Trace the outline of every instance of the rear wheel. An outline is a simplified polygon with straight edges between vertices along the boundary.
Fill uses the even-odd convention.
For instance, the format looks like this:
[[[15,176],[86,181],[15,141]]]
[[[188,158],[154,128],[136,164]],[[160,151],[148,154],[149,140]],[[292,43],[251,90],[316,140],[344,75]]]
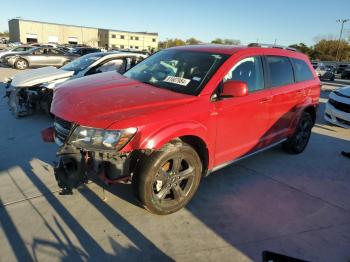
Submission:
[[[166,145],[162,150],[154,152],[148,157],[142,160],[141,164],[133,178],[133,184],[137,195],[144,207],[152,213],[162,215],[173,213],[185,206],[191,200],[198,188],[200,182],[202,170],[202,163],[196,151],[190,145],[180,142],[174,142]]]
[[[289,139],[282,144],[284,149],[289,153],[292,154],[298,154],[303,152],[307,145],[311,134],[311,130],[313,126],[313,121],[312,117],[309,112],[304,112],[301,117],[294,133]]]

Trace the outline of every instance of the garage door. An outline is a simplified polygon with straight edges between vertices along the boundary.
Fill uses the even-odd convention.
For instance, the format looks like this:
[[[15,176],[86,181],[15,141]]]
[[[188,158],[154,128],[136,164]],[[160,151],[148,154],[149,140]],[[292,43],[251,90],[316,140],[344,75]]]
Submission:
[[[48,43],[58,43],[58,36],[48,36]]]
[[[78,44],[78,41],[76,37],[68,37],[68,43],[71,44]]]
[[[38,39],[37,34],[34,34],[26,33],[26,42],[29,43],[37,43],[38,41]]]

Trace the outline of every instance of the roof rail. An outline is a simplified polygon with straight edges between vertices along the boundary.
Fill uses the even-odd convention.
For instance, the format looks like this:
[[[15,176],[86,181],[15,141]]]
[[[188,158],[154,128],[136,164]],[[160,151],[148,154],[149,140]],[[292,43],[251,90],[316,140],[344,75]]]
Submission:
[[[256,47],[273,48],[277,48],[287,50],[298,52],[300,51],[295,48],[290,47],[286,46],[279,45],[273,44],[256,43],[251,43],[247,45],[249,46],[247,47]]]

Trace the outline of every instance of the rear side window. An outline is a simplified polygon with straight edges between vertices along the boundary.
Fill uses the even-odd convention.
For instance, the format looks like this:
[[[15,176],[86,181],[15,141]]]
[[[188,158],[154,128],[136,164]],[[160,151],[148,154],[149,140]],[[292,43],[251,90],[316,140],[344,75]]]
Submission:
[[[292,61],[294,65],[295,75],[296,81],[299,82],[310,80],[312,80],[314,77],[309,67],[304,60],[292,58]]]
[[[281,86],[286,85],[293,83],[294,83],[294,79],[293,68],[291,63],[288,57],[276,56],[267,56],[266,59],[270,75],[270,83],[271,87]]]

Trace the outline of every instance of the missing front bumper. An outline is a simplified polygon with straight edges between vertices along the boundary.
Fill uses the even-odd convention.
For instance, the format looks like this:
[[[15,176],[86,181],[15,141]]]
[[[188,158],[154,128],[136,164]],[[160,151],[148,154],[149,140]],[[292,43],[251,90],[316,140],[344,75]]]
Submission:
[[[97,152],[87,152],[78,150],[71,146],[64,145],[59,151],[58,154],[60,158],[57,166],[54,170],[56,179],[59,187],[62,189],[61,194],[73,194],[73,189],[87,183],[89,175],[98,177],[106,184],[124,183],[130,179],[130,165],[131,159],[129,155],[114,155],[112,156]]]

